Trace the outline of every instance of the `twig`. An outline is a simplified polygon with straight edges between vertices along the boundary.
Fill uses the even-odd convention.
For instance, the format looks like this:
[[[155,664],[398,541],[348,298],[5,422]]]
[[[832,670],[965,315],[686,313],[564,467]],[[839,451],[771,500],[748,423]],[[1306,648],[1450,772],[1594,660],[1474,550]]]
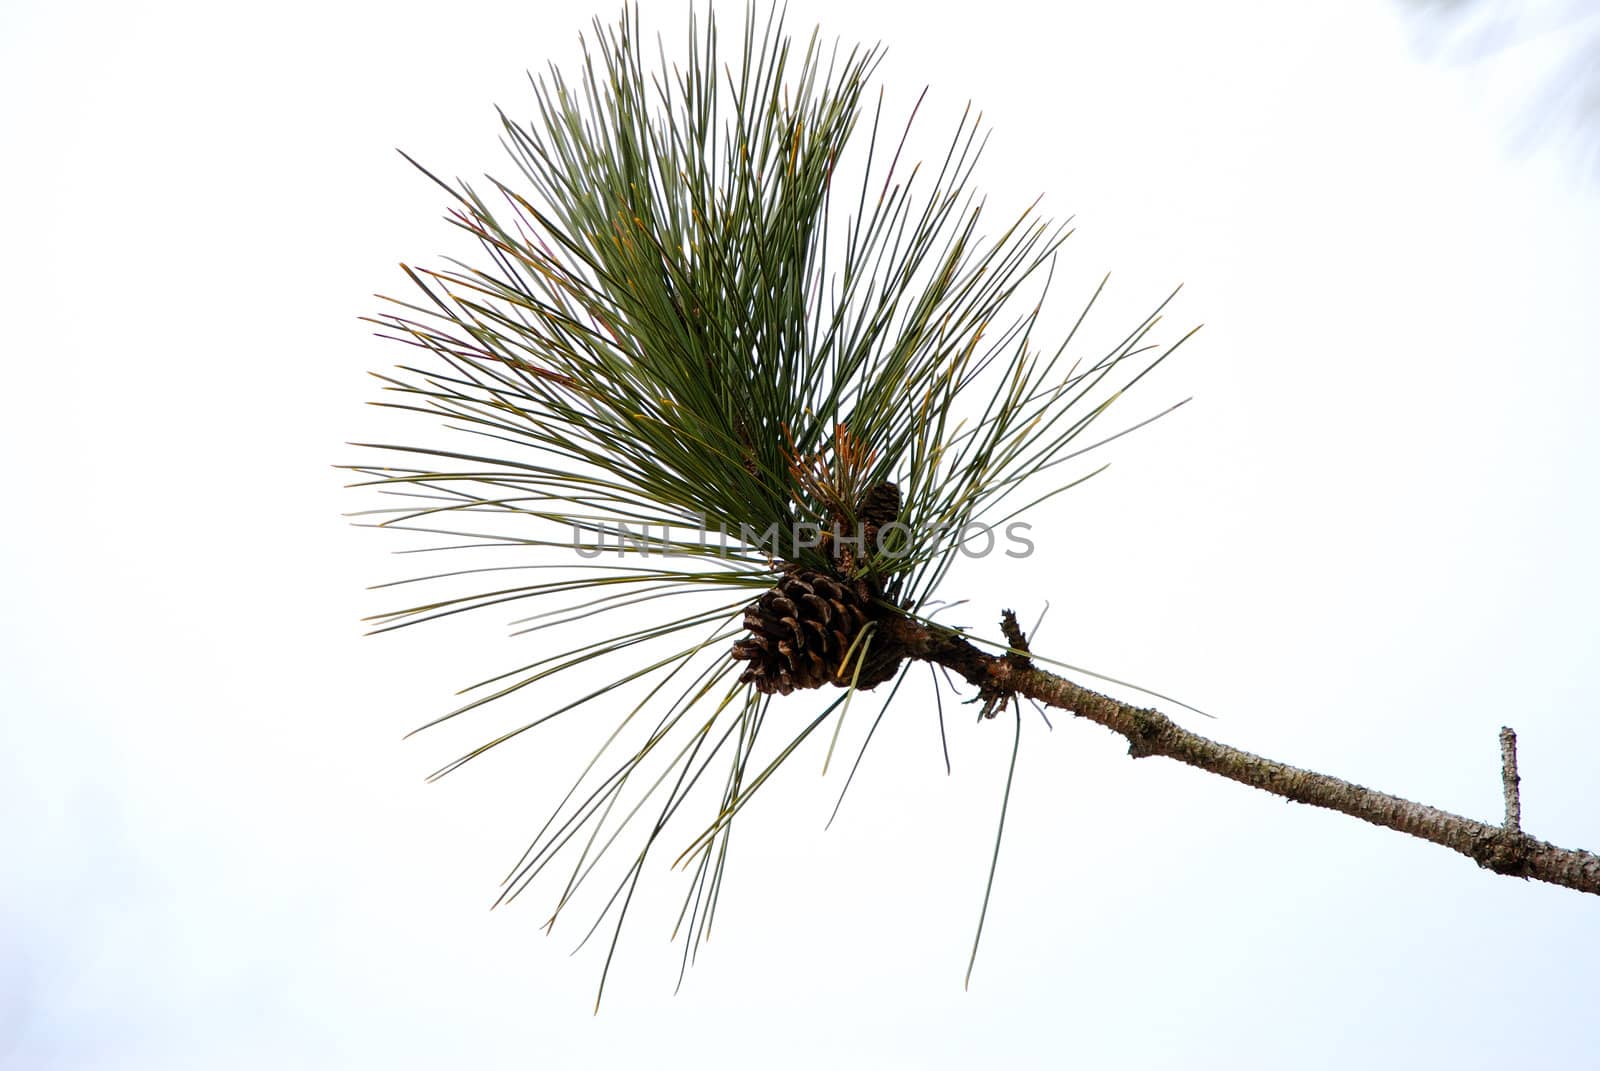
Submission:
[[[987,655],[957,633],[899,617],[891,626],[893,639],[909,657],[937,663],[960,675],[986,698],[1009,694],[1022,695],[1097,723],[1127,738],[1131,757],[1164,756],[1290,800],[1329,809],[1444,846],[1497,873],[1530,878],[1600,896],[1600,855],[1577,849],[1563,849],[1522,833],[1512,732],[1504,729],[1501,736],[1507,812],[1505,825],[1491,825],[1326,775],[1288,765],[1225,745],[1183,729],[1158,711],[1123,703],[1031,665],[1024,669],[1013,655]]]
[[[1520,778],[1517,771],[1516,734],[1510,727],[1501,727],[1500,737],[1505,814],[1504,827],[1509,833],[1521,833]]]

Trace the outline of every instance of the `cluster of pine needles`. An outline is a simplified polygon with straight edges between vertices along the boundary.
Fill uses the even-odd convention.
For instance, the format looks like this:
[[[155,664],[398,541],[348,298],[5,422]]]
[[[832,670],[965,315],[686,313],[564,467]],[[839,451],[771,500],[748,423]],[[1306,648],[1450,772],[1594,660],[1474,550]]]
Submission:
[[[637,10],[596,25],[575,82],[553,67],[531,80],[538,116],[524,125],[500,113],[515,181],[437,182],[450,196],[449,219],[476,242],[478,260],[404,269],[415,290],[373,321],[418,354],[382,379],[391,406],[453,430],[444,446],[364,443],[392,463],[348,466],[400,505],[365,511],[366,524],[428,535],[431,549],[516,548],[517,562],[406,578],[450,591],[373,618],[376,632],[538,599],[521,631],[585,629],[593,637],[463,690],[471,699],[430,726],[554,678],[581,682],[577,695],[440,768],[437,778],[533,727],[581,709],[616,722],[504,882],[505,902],[543,875],[558,889],[550,923],[598,876],[601,859],[624,857],[587,934],[610,930],[603,981],[647,861],[661,853],[691,876],[679,920],[686,965],[710,931],[724,877],[733,819],[807,738],[834,719],[834,740],[856,688],[826,689],[806,717],[767,718],[773,702],[803,707],[810,693],[776,698],[742,682],[732,651],[746,606],[794,568],[833,569],[824,550],[792,536],[800,525],[824,525],[868,486],[892,481],[903,496],[897,552],[863,561],[895,596],[889,611],[926,622],[969,524],[997,528],[1097,471],[1070,464],[1102,441],[1086,435],[1114,399],[1169,354],[1148,341],[1159,307],[1099,358],[1069,360],[1074,334],[1102,292],[1099,288],[1057,345],[1039,348],[1032,336],[1057,252],[1071,231],[1025,210],[993,227],[969,183],[985,139],[969,107],[934,167],[901,160],[914,116],[893,127],[866,91],[881,51],[790,39],[779,14],[748,11],[743,35],[727,57],[713,17],[690,15],[684,58],[644,45]],[[889,688],[886,711],[913,664],[907,662]],[[690,802],[717,801],[696,819]]]

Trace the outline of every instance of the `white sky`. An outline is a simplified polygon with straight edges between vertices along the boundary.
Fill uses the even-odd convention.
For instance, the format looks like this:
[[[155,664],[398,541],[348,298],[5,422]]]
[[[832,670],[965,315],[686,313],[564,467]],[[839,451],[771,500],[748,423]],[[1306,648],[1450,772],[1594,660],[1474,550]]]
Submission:
[[[597,1019],[589,1014],[600,948],[568,958],[576,930],[544,939],[538,907],[483,910],[581,752],[533,737],[432,787],[421,777],[528,707],[399,742],[465,684],[525,654],[493,613],[441,629],[364,640],[357,618],[391,605],[362,588],[405,572],[381,534],[346,528],[340,513],[363,506],[330,467],[377,424],[368,372],[401,357],[356,319],[405,286],[395,262],[425,262],[450,243],[441,196],[392,152],[398,145],[445,174],[507,173],[491,105],[531,115],[523,71],[573,59],[594,7],[569,4],[17,4],[0,9],[6,499],[0,738],[0,1065],[19,1068],[496,1067],[972,1067],[1583,1066],[1599,1052],[1600,902],[1495,876],[1439,848],[1269,797],[1159,759],[1135,764],[1096,726],[1028,723],[990,921],[971,992],[961,986],[1010,739],[1005,725],[951,721],[955,777],[945,778],[930,710],[907,703],[882,731],[838,824],[821,832],[842,778],[805,753],[743,818],[716,937],[676,998],[667,929],[679,890],[662,863]],[[1046,210],[1079,218],[1057,299],[1066,311],[1112,269],[1111,333],[1182,281],[1171,330],[1208,325],[1128,410],[1132,416],[1193,393],[1196,403],[1113,448],[1111,471],[1034,517],[1039,557],[976,563],[950,578],[974,625],[1052,605],[1039,646],[1057,657],[1168,691],[1222,716],[1185,723],[1225,741],[1484,819],[1498,816],[1497,728],[1520,731],[1526,828],[1561,845],[1600,848],[1596,427],[1600,203],[1560,152],[1507,153],[1519,73],[1421,64],[1388,3],[912,6],[793,0],[791,27],[891,46],[880,76],[902,107],[927,83],[930,127],[976,100],[996,134],[978,180],[998,208],[1046,194]],[[646,3],[647,25],[676,33],[684,5]]]

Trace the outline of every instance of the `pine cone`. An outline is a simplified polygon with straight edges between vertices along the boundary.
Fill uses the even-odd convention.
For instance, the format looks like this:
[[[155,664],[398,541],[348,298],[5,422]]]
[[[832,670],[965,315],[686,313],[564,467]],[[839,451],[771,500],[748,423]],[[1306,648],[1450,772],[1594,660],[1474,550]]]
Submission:
[[[863,562],[873,557],[878,551],[878,541],[881,528],[897,519],[901,508],[901,496],[897,485],[887,480],[871,485],[862,495],[855,506],[853,525],[850,515],[837,507],[828,512],[828,523],[822,531],[820,545],[833,560],[840,575],[852,575]],[[834,534],[844,536],[843,541],[835,543]]]
[[[873,485],[865,492],[857,509],[858,517],[862,525],[868,555],[877,553],[880,528],[897,520],[902,507],[902,496],[896,483],[883,481]]]
[[[857,675],[856,662],[861,653],[850,649],[866,622],[876,616],[869,589],[863,582],[848,582],[815,570],[796,569],[787,573],[744,612],[744,624],[751,634],[735,643],[732,657],[749,663],[739,678],[764,693],[788,694],[796,690],[817,688],[828,682],[847,687],[855,675],[857,688],[868,689],[893,677],[902,659],[884,649],[878,638]]]

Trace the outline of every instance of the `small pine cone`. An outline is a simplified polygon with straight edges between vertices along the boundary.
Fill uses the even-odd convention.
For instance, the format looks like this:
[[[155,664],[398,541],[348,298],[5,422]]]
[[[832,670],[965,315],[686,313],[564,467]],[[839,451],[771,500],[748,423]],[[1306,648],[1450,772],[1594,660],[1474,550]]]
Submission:
[[[843,663],[864,624],[874,612],[866,586],[845,581],[815,570],[796,569],[787,573],[745,611],[744,623],[750,634],[733,645],[733,658],[749,663],[741,675],[740,682],[753,683],[760,692],[787,694],[799,689],[812,689],[830,683],[848,686],[860,651],[850,654],[851,664],[846,668]],[[900,661],[869,653],[857,679],[858,688],[869,688],[892,677]]]
[[[880,526],[889,523],[898,517],[902,506],[902,495],[896,483],[889,481],[882,481],[871,486],[862,496],[858,509],[858,513],[863,523]]]
[[[864,494],[857,509],[857,514],[862,525],[868,555],[876,553],[879,533],[882,527],[898,519],[902,506],[902,496],[896,483],[883,481],[870,486]]]

